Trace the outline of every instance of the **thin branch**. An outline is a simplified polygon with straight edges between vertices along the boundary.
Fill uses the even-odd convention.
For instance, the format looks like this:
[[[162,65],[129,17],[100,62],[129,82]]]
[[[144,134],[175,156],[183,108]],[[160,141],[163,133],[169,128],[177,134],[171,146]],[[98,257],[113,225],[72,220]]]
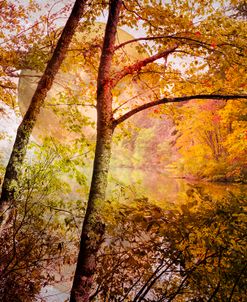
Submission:
[[[167,261],[165,264],[167,264],[166,268],[159,272],[160,270],[159,270],[153,274],[146,284],[144,286],[141,292],[137,298],[139,298],[139,301],[143,301],[143,300],[148,293],[159,278],[165,273],[169,272],[168,270],[175,262],[179,256],[178,254],[177,257],[177,258],[172,261],[168,264]],[[164,264],[163,262],[161,269],[164,267]],[[160,273],[156,275],[157,272],[158,272]],[[173,270],[170,272],[174,272]],[[137,299],[136,301],[138,301]]]
[[[187,279],[188,281],[189,275],[187,275],[182,281],[179,286],[175,292],[175,293],[172,294],[169,298],[169,300],[165,300],[169,302],[173,301],[174,298],[179,294],[181,289],[183,288],[184,284],[186,284]],[[162,297],[159,301],[158,299],[158,302],[161,301],[165,301],[163,300],[167,298],[166,297]]]
[[[236,279],[234,283],[234,285],[231,291],[230,296],[228,300],[228,302],[231,302],[235,289],[238,284],[238,282],[239,282],[242,275],[245,271],[247,266],[247,263],[240,272],[240,273]]]
[[[139,71],[144,67],[150,63],[151,63],[161,58],[166,58],[169,54],[174,52],[177,49],[178,45],[176,45],[162,52],[158,53],[143,60],[138,61],[135,63],[129,66],[124,67],[121,71],[115,74],[111,80],[111,84],[113,88],[116,84],[124,77],[129,74],[133,74],[135,72]]]
[[[49,107],[60,106],[76,106],[91,107],[96,108],[96,106],[92,104],[88,104],[74,103],[68,104],[70,103],[60,103],[62,104],[58,103],[54,103],[56,104],[46,104],[45,107]]]
[[[210,297],[207,302],[209,302],[213,301],[213,300],[216,296],[220,288],[220,281],[219,281],[211,296]]]
[[[124,42],[120,44],[115,47],[115,50],[117,50],[129,44],[134,43],[141,41],[159,40],[164,39],[165,39],[184,40],[194,42],[202,46],[210,46],[210,44],[208,43],[203,42],[196,39],[191,38],[183,36],[175,36],[175,34],[172,35],[160,36],[147,37],[143,37],[137,38],[130,40]]]
[[[118,106],[113,110],[113,114],[114,114],[122,107],[129,102],[133,101],[134,100],[138,97],[140,97],[146,94],[146,90],[145,89],[143,93],[143,91],[140,93],[139,93],[128,99]],[[151,90],[153,90],[161,86],[157,85],[151,88]]]
[[[128,1],[126,1],[126,4],[123,0],[123,5],[126,10],[131,13],[132,13],[137,16],[139,20],[143,20],[147,22],[151,27],[158,29],[158,27],[153,24],[152,23],[149,19],[148,21],[148,18],[145,18],[138,13],[137,11],[129,9],[126,5],[127,2],[128,4]],[[142,8],[140,4],[139,5],[138,1],[135,1],[139,7],[140,10],[142,10]]]
[[[115,127],[135,114],[149,108],[160,105],[170,103],[178,103],[188,101],[195,99],[199,99],[210,100],[210,99],[219,100],[244,99],[247,99],[247,95],[230,95],[210,94],[204,94],[200,95],[195,95],[178,97],[170,98],[166,98],[166,97],[159,100],[153,101],[139,106],[131,110],[120,117],[114,121],[114,127]]]
[[[148,279],[147,281],[141,288],[137,293],[134,299],[133,298],[133,302],[137,302],[139,298],[143,298],[142,294],[143,294],[144,291],[144,295],[146,291],[145,289],[147,289],[149,290],[155,281],[160,277],[160,274],[157,275],[162,269],[164,266],[164,261],[163,263],[164,258],[163,257],[162,262],[151,275]],[[150,285],[151,283],[151,286]]]
[[[14,36],[12,36],[8,39],[0,43],[0,46],[5,44],[10,41],[14,38],[20,37],[21,36],[26,32],[30,30],[40,24],[42,24],[43,21],[36,21],[34,24],[25,29],[24,29],[20,32]]]

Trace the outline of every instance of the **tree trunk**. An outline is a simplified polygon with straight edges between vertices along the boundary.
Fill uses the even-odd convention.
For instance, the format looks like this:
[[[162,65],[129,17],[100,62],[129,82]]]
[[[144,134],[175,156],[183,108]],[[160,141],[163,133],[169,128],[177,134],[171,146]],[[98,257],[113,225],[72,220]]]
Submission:
[[[70,302],[88,302],[90,297],[91,292],[93,285],[93,279],[96,268],[96,257],[103,240],[105,227],[101,219],[101,209],[104,204],[107,185],[107,179],[111,154],[112,137],[114,128],[113,124],[112,101],[110,74],[116,34],[118,19],[122,2],[119,0],[111,0],[110,4],[108,20],[107,22],[98,75],[97,90],[97,137],[93,173],[88,203],[81,236],[80,249],[71,293]]]
[[[15,195],[18,190],[18,180],[21,173],[22,164],[26,153],[26,148],[32,131],[47,94],[51,87],[55,77],[66,55],[70,43],[84,11],[86,0],[76,0],[69,18],[57,43],[57,45],[51,59],[48,64],[44,73],[39,82],[36,90],[33,96],[29,107],[17,131],[17,134],[13,148],[6,170],[3,182],[0,203],[0,225],[5,223],[8,219],[9,213],[14,204],[15,199]]]
[[[107,178],[109,167],[111,152],[112,129],[109,127],[98,132],[94,164],[94,168],[91,187],[89,196],[88,205],[83,225],[81,237],[80,248],[74,280],[72,288],[70,302],[85,302],[89,301],[91,291],[93,284],[93,278],[96,268],[96,260],[97,254],[103,240],[105,227],[103,222],[101,220],[101,208],[105,199],[105,193],[107,185]]]

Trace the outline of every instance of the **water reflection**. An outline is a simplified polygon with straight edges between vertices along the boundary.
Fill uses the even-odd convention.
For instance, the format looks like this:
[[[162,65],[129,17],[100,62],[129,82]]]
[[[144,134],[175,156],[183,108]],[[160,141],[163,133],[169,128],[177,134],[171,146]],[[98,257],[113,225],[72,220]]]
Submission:
[[[245,193],[247,188],[247,184],[233,183],[215,183],[203,181],[199,181],[179,178],[173,175],[172,171],[164,171],[163,173],[153,170],[135,170],[124,168],[116,168],[111,170],[110,183],[108,189],[108,196],[114,189],[116,184],[122,185],[124,187],[132,187],[140,196],[142,195],[147,197],[152,200],[154,200],[161,205],[165,202],[171,203],[182,202],[186,196],[186,192],[193,186],[203,188],[204,192],[216,198],[221,198],[230,192],[236,195],[240,195]]]

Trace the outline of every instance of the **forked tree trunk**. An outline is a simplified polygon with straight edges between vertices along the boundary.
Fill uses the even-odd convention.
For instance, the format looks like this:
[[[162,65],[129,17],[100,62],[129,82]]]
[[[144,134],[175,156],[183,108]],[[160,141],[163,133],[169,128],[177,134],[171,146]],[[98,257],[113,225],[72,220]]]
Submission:
[[[39,82],[36,90],[33,96],[29,107],[17,131],[17,134],[13,148],[6,170],[3,182],[0,203],[0,224],[2,228],[8,218],[11,207],[14,205],[15,195],[18,190],[18,181],[21,171],[24,158],[26,153],[26,149],[29,139],[38,116],[47,94],[51,87],[55,77],[66,55],[70,43],[81,18],[82,17],[87,0],[76,0],[69,18],[57,43],[57,45],[51,59],[48,64],[44,73]]]
[[[97,138],[92,180],[91,185],[88,203],[81,236],[80,249],[71,293],[70,302],[88,302],[89,300],[93,285],[93,279],[96,268],[96,258],[103,239],[105,226],[101,219],[101,208],[104,203],[107,184],[107,179],[111,154],[111,149],[113,130],[112,100],[110,74],[116,34],[118,20],[121,4],[121,0],[111,0],[108,19],[106,27],[104,40],[98,75],[97,92]]]

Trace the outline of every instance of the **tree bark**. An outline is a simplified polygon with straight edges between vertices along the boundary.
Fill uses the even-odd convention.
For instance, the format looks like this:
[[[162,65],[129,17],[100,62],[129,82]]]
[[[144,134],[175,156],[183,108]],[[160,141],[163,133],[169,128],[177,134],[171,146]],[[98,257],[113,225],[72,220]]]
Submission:
[[[55,50],[46,68],[44,73],[39,82],[36,90],[33,96],[29,107],[21,123],[18,128],[15,141],[9,161],[7,165],[2,187],[2,191],[0,201],[0,224],[4,225],[8,218],[11,207],[14,205],[15,195],[18,190],[18,180],[20,176],[23,162],[26,153],[26,149],[29,139],[43,103],[53,83],[55,77],[66,55],[70,43],[85,9],[86,0],[76,0],[74,6],[56,46]]]
[[[100,210],[105,198],[105,194],[107,183],[107,178],[111,153],[112,130],[109,126],[108,128],[98,132],[97,140],[92,181],[85,218],[83,223],[83,227],[81,237],[80,248],[77,263],[73,284],[71,292],[70,302],[85,302],[89,301],[90,296],[93,284],[93,278],[96,268],[96,258],[102,242],[103,241],[105,226],[100,217]]]
[[[97,91],[97,138],[92,180],[87,208],[82,230],[79,254],[71,293],[70,302],[88,302],[93,285],[93,279],[96,268],[96,258],[103,239],[105,226],[100,217],[101,208],[104,203],[111,152],[112,137],[114,128],[113,125],[112,100],[110,74],[116,34],[119,15],[122,2],[121,0],[112,0],[110,3],[108,20],[106,25],[105,34],[98,74]]]

